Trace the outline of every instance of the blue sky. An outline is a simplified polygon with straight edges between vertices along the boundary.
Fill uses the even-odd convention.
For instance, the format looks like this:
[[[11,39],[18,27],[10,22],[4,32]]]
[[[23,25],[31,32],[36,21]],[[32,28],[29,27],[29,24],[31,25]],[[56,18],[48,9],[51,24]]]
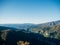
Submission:
[[[0,22],[1,24],[8,23],[35,23],[35,24],[48,22],[58,20],[60,20],[60,1],[58,0],[0,0]]]

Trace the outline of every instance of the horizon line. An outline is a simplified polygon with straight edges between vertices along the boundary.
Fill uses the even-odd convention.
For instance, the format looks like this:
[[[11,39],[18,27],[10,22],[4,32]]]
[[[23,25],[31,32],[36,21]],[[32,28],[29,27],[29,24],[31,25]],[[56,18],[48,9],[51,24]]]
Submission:
[[[27,22],[21,23],[0,23],[1,24],[40,24],[52,22],[58,21],[60,20],[52,20],[54,21],[50,21],[38,23]]]

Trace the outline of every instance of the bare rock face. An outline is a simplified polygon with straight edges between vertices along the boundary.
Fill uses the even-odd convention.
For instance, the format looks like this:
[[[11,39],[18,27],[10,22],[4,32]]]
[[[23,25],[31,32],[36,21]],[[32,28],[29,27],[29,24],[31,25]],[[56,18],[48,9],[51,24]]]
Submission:
[[[26,41],[25,42],[23,41],[19,41],[18,40],[17,45],[29,45],[30,43]]]
[[[1,38],[5,41],[8,33],[10,30],[9,29],[1,31],[2,35],[1,33]]]

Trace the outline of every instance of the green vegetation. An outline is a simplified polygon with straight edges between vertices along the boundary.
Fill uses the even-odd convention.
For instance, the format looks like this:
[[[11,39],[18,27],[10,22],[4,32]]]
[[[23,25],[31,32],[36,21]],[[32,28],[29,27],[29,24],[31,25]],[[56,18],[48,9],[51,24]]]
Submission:
[[[23,29],[19,29],[8,27],[2,27],[4,26],[1,27],[0,25],[0,45],[37,45],[35,44],[40,45],[60,45],[60,23],[57,24],[53,23],[52,24],[50,23],[46,24],[44,24],[35,26],[31,26],[27,28],[24,27]]]
[[[40,34],[44,36],[44,37],[48,37],[53,38],[60,39],[60,24],[58,25],[52,26],[48,26],[37,28],[32,28],[32,32]]]

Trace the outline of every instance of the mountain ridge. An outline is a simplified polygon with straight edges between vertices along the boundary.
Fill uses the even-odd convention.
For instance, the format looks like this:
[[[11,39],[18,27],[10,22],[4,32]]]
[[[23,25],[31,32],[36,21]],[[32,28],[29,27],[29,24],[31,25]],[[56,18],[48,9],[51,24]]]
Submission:
[[[19,24],[0,24],[0,26],[11,27],[21,29],[26,29],[32,27],[36,27],[34,28],[38,27],[42,27],[49,26],[54,26],[60,24],[60,20],[56,20],[58,21],[46,22],[48,23],[36,24],[29,23]]]

